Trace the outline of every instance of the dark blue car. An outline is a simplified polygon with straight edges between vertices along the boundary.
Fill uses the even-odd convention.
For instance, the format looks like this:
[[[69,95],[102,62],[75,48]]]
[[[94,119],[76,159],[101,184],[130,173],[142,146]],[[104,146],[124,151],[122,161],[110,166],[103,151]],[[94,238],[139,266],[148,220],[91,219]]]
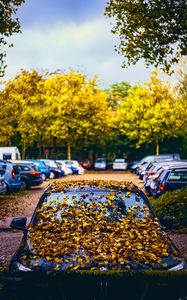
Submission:
[[[156,197],[157,197],[166,192],[166,191],[170,191],[182,188],[186,186],[187,186],[187,164],[184,164],[184,166],[172,166],[168,168],[163,168],[163,169],[160,173],[160,174],[154,181],[150,186],[151,192],[151,194]]]
[[[53,160],[49,159],[41,159],[40,161],[44,163],[45,163],[46,167],[47,166],[50,173],[50,174],[49,178],[52,179],[60,177],[65,175],[64,174],[63,170],[61,170],[59,165]]]
[[[45,163],[44,161],[36,160],[34,159],[30,159],[27,161],[31,162],[38,167],[38,169],[42,174],[42,178],[44,182],[47,179],[45,178],[50,178],[50,172],[49,168]]]

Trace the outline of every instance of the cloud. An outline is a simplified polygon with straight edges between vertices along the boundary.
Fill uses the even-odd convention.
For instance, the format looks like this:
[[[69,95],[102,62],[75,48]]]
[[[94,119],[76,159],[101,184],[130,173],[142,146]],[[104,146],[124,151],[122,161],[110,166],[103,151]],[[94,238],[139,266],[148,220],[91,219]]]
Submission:
[[[135,66],[125,69],[121,68],[123,58],[118,55],[114,50],[114,44],[116,43],[116,39],[110,31],[109,23],[104,19],[98,19],[80,24],[70,23],[66,24],[59,22],[50,27],[49,26],[40,28],[25,28],[22,34],[14,36],[11,40],[15,46],[7,51],[7,62],[8,66],[5,79],[8,79],[16,74],[21,68],[26,69],[43,69],[53,71],[56,69],[68,70],[69,68],[82,69],[90,76],[98,74],[102,81],[102,87],[106,87],[109,85],[118,81],[128,81],[133,84],[139,81],[143,82],[148,80],[150,74],[150,70],[147,70],[142,62]]]

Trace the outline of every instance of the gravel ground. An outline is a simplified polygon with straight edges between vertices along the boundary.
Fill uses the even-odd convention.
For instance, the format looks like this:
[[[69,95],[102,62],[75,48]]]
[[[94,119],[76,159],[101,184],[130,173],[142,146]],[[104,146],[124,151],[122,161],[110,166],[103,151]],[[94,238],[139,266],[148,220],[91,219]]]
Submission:
[[[45,181],[40,187],[30,189],[29,191],[25,191],[21,193],[13,195],[1,197],[0,200],[0,269],[6,269],[9,263],[12,256],[18,247],[20,243],[22,237],[22,233],[18,231],[14,230],[10,230],[10,223],[13,217],[26,216],[28,219],[28,223],[33,213],[37,203],[44,190],[49,183],[49,181]],[[127,171],[127,172],[100,171],[100,172],[93,171],[87,173],[83,175],[70,176],[64,177],[58,180],[72,180],[88,179],[86,180],[97,179],[111,180],[124,181],[124,180],[131,181],[137,185],[141,188],[143,188],[142,182],[133,174]],[[169,232],[168,233],[170,237],[181,251],[187,261],[187,233]]]

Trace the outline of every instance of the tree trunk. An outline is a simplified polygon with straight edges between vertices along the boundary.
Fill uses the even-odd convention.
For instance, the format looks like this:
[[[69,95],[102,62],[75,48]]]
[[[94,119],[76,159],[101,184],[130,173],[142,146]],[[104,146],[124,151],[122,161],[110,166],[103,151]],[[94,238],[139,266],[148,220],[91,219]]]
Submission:
[[[91,161],[93,161],[93,150],[89,150],[88,153],[88,159]]]
[[[40,135],[39,140],[39,158],[42,158],[43,150],[43,148],[42,139]]]
[[[22,142],[22,160],[25,159],[26,153],[26,143],[24,139]]]
[[[57,139],[56,137],[53,137],[53,153],[55,154],[53,154],[56,160],[57,156],[57,149],[56,145]]]
[[[159,141],[157,139],[156,144],[156,155],[159,155]]]
[[[68,140],[67,149],[67,159],[70,160],[71,160],[71,145],[69,141]]]

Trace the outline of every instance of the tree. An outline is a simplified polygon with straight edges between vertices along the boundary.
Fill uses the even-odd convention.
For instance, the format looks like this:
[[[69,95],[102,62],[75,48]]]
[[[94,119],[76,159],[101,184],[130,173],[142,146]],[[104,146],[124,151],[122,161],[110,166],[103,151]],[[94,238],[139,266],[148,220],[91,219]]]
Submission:
[[[17,134],[20,136],[22,147],[22,158],[25,158],[27,146],[31,145],[35,141],[40,142],[41,138],[45,136],[48,118],[46,113],[45,115],[45,104],[42,99],[41,94],[42,87],[41,87],[43,78],[36,70],[30,71],[31,72],[23,70],[18,74],[13,79],[8,81],[3,91],[1,91],[0,100],[1,107],[0,116],[0,126],[1,130],[0,139],[1,143],[11,143],[11,138]]]
[[[109,105],[112,109],[112,110],[116,110],[117,108],[121,103],[122,98],[127,96],[128,94],[128,92],[131,87],[130,83],[122,81],[123,82],[118,82],[109,86],[110,87],[105,90],[109,95],[108,99]]]
[[[114,34],[118,34],[120,38],[120,43],[116,50],[128,60],[124,62],[124,66],[134,64],[141,59],[144,59],[147,65],[161,66],[164,70],[169,71],[172,64],[178,62],[181,55],[187,55],[187,5],[186,0],[169,0],[165,1],[159,0],[109,0],[106,7],[105,14],[109,17],[114,19],[114,25],[112,31]]]
[[[162,82],[159,78],[156,70],[151,77],[151,81],[146,86],[137,88],[131,90],[128,97],[126,97],[119,111],[118,117],[119,127],[122,133],[127,135],[130,139],[135,140],[138,147],[144,143],[154,143],[156,146],[156,154],[159,154],[159,142],[169,137],[176,137],[182,135],[186,131],[187,125],[187,106],[183,99],[175,97],[170,86],[166,82]]]
[[[21,4],[25,2],[25,0],[0,0],[0,48],[1,46],[0,53],[0,77],[4,75],[5,70],[6,66],[5,64],[6,50],[6,46],[12,46],[12,44],[8,43],[7,38],[11,36],[14,33],[19,33],[20,31],[20,24],[18,18],[14,18],[16,14],[18,8]]]
[[[97,88],[97,82],[95,78],[88,80],[85,75],[78,72],[71,71],[67,74],[63,73],[52,76],[45,81],[43,98],[44,96],[47,109],[47,114],[50,119],[50,124],[47,131],[50,136],[62,142],[66,143],[67,147],[67,158],[71,160],[71,147],[77,147],[81,144],[82,147],[95,143],[101,143],[106,137],[110,123],[111,117],[107,104],[107,94]]]

